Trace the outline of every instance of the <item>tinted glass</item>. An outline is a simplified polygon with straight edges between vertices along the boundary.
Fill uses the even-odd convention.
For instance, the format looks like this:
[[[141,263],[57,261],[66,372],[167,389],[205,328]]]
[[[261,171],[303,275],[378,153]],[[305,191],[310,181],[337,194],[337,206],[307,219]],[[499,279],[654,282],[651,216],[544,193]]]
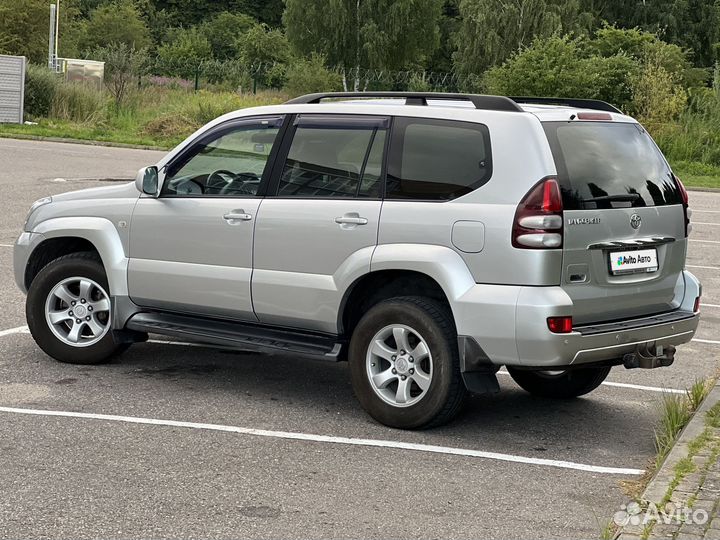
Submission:
[[[374,122],[365,124],[359,123],[352,125],[352,121],[344,122],[340,120],[309,122],[304,124],[301,119],[293,137],[281,178],[278,195],[286,197],[332,197],[337,198],[358,197],[378,197],[382,166],[382,160],[386,130]]]
[[[220,196],[235,197],[256,196],[264,170],[279,130],[281,118],[248,122],[222,129],[214,136],[195,145],[187,156],[172,167],[164,184],[162,194],[169,196]]]
[[[594,209],[630,207],[658,206],[682,203],[682,198],[667,163],[646,131],[639,124],[600,122],[549,122],[544,124],[558,170],[565,209]]]
[[[397,199],[447,200],[466,194],[487,182],[492,174],[489,134],[486,126],[474,123],[444,120],[397,118],[395,121],[388,168],[387,197]]]

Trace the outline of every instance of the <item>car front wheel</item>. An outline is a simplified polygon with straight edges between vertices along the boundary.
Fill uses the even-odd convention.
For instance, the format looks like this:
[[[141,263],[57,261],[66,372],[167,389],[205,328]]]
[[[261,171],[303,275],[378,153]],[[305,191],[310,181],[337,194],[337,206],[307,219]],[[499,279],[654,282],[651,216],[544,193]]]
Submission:
[[[107,280],[103,266],[93,253],[76,253],[55,259],[41,270],[31,283],[26,302],[26,313],[29,329],[36,342],[45,353],[61,362],[80,364],[96,364],[107,360],[128,346],[116,343],[111,332],[112,312]]]

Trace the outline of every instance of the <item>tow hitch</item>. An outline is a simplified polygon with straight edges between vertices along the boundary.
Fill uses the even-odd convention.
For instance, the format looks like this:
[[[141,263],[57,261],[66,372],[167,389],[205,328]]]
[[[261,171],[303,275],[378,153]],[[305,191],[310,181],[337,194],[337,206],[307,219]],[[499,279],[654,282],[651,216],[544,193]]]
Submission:
[[[648,343],[644,343],[637,346],[636,351],[623,355],[623,365],[628,369],[639,368],[650,369],[670,366],[674,361],[676,348],[671,345],[658,345]]]

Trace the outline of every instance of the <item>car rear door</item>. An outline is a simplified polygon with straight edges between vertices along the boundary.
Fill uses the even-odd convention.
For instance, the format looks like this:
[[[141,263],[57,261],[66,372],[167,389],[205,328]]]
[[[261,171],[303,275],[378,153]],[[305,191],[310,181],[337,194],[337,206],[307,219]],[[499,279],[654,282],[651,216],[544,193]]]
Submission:
[[[680,305],[685,290],[682,276],[686,251],[686,214],[681,187],[655,144],[643,128],[637,123],[594,121],[544,122],[557,168],[563,198],[564,225],[562,287],[573,300],[573,321],[580,324],[630,318],[672,310]]]
[[[389,121],[385,116],[304,114],[296,117],[284,141],[277,167],[273,174],[275,186],[260,208],[255,230],[252,294],[255,312],[260,322],[328,332],[337,332],[337,314],[343,293],[352,281],[369,271],[372,253],[377,243],[378,226],[382,202],[381,197],[382,171]]]

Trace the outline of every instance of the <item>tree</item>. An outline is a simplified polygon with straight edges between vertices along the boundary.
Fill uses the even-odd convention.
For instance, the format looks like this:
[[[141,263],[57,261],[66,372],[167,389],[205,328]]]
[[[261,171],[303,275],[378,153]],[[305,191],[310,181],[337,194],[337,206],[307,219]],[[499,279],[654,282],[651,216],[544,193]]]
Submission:
[[[716,0],[660,0],[636,2],[612,1],[597,4],[596,0],[582,0],[585,7],[594,11],[600,19],[623,28],[638,28],[658,34],[663,40],[693,51],[693,59],[698,66],[709,67],[718,59],[715,54],[715,46],[720,40],[720,2]]]
[[[249,15],[261,22],[266,24],[271,27],[279,27],[282,23],[282,17],[285,6],[282,0],[235,0],[232,4],[232,9]]]
[[[530,46],[516,53],[502,65],[490,69],[485,76],[485,84],[489,92],[505,95],[524,95],[554,97],[573,97],[605,100],[622,108],[630,107],[632,99],[631,83],[639,71],[640,63],[623,53],[605,57],[591,54],[582,40],[556,36],[548,38],[536,38]]]
[[[667,43],[659,39],[656,34],[642,30],[638,28],[623,29],[606,24],[597,31],[594,38],[589,42],[590,49],[601,56],[610,56],[622,53],[626,54],[642,63],[647,63],[650,58],[653,64],[659,64],[674,79],[686,87],[698,86],[703,85],[707,78],[707,74],[694,69],[689,59],[691,52],[683,49],[677,45]]]
[[[325,59],[320,55],[315,52],[307,59],[298,59],[291,63],[287,71],[287,80],[284,89],[292,97],[304,94],[319,92],[336,91],[342,89],[342,78],[338,73],[327,69],[325,65]]]
[[[170,32],[167,41],[158,48],[158,59],[161,69],[168,74],[185,78],[197,77],[201,62],[212,59],[212,51],[210,43],[203,33],[196,28],[185,29],[177,28]]]
[[[454,56],[455,65],[459,73],[466,75],[480,74],[488,68],[499,64],[523,47],[528,45],[536,38],[544,38],[555,34],[572,32],[587,33],[593,22],[593,15],[582,11],[577,1],[539,0],[462,0],[460,4],[460,13],[462,21],[456,35],[457,51]]]
[[[147,55],[145,50],[137,50],[124,43],[111,43],[105,47],[96,48],[92,53],[93,57],[105,63],[104,81],[108,90],[115,100],[115,106],[119,109],[125,102],[134,82],[143,72],[147,64]]]
[[[109,3],[103,4],[92,11],[86,26],[84,35],[79,44],[80,50],[90,50],[111,44],[124,44],[129,48],[139,50],[150,46],[150,34],[147,26],[133,0],[115,0]]]
[[[325,55],[329,64],[341,68],[346,75],[354,78],[354,89],[359,89],[361,83],[360,68],[394,70],[422,67],[438,46],[439,40],[438,24],[442,6],[442,0],[398,0],[391,2],[380,0],[287,0],[283,21],[286,28],[288,40],[302,56],[315,52]]]
[[[652,129],[677,119],[687,106],[687,93],[676,76],[665,68],[658,58],[650,56],[645,60],[642,69],[632,81],[633,99],[633,112],[640,121]]]
[[[47,63],[48,50],[49,4],[42,0],[0,0],[0,53],[25,56],[32,62],[41,63]]]
[[[222,12],[201,25],[200,30],[207,38],[211,47],[213,57],[220,60],[226,60],[236,58],[239,53],[238,43],[241,34],[243,34],[253,27],[257,22],[249,15],[226,12]]]
[[[284,83],[286,64],[290,58],[290,48],[287,40],[282,31],[270,28],[264,24],[257,24],[240,37],[238,43],[240,60],[250,69],[254,81],[268,87],[280,87]]]

